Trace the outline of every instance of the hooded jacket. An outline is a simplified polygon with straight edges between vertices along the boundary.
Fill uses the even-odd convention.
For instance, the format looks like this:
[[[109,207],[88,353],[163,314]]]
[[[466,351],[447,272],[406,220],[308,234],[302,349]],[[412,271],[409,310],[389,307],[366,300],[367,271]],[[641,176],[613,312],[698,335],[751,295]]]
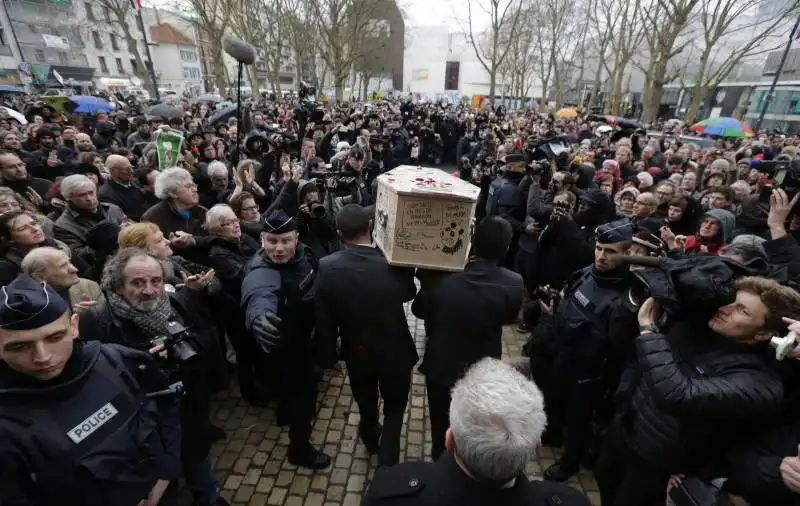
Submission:
[[[702,224],[703,219],[707,216],[713,218],[719,223],[720,229],[719,237],[714,242],[706,244],[702,243],[698,235],[696,234],[687,238],[685,250],[688,253],[701,251],[701,247],[705,246],[708,254],[717,255],[720,248],[729,242],[732,236],[736,221],[735,215],[729,211],[721,209],[711,209],[701,217],[699,228]]]

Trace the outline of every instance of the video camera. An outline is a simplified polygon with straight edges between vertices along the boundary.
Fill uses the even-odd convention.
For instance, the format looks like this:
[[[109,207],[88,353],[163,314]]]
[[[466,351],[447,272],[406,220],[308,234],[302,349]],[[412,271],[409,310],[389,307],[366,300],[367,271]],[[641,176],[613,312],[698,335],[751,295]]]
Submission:
[[[320,123],[323,121],[325,114],[324,108],[317,102],[316,97],[317,89],[304,81],[301,81],[298,96],[298,103],[293,106],[293,115],[301,124],[306,124],[310,121],[316,123]]]
[[[634,280],[622,303],[631,310],[638,310],[649,296],[657,300],[667,316],[678,315],[692,319],[710,317],[721,307],[733,301],[736,293],[735,280],[741,277],[752,273],[748,268],[728,258],[715,256],[694,256],[675,259],[671,258],[626,255],[621,257],[623,263],[645,267],[644,269],[632,271]]]
[[[168,354],[168,359],[180,367],[184,366],[195,361],[199,356],[195,343],[190,331],[177,321],[171,321],[167,323],[166,331],[166,335],[154,337],[149,344],[150,348],[163,345]]]
[[[758,171],[763,173],[768,174],[773,183],[769,189],[771,194],[771,189],[776,188],[784,189],[790,199],[800,190],[800,160],[784,160],[778,159],[776,160],[762,161],[754,166]]]

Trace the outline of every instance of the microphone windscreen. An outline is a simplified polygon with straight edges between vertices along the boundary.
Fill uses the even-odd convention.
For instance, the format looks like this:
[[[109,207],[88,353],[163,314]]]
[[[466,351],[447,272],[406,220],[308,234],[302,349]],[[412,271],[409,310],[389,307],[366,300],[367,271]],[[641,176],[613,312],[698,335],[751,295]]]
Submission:
[[[239,62],[248,65],[252,65],[256,59],[256,51],[254,46],[237,37],[229,36],[225,36],[222,41],[223,49],[224,51]]]

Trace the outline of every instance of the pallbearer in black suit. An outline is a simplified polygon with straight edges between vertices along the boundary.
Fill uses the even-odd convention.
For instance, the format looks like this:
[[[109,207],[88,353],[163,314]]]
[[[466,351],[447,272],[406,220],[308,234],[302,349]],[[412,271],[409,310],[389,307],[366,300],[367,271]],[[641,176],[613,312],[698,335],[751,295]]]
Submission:
[[[331,368],[336,363],[336,337],[341,334],[341,355],[347,365],[352,391],[361,415],[359,434],[370,453],[379,453],[379,466],[395,465],[399,459],[399,442],[403,418],[408,398],[412,368],[419,358],[408,325],[402,304],[414,298],[413,270],[391,267],[382,252],[371,245],[372,209],[351,204],[343,207],[337,216],[337,228],[346,248],[320,260],[315,286],[316,338],[323,351],[322,365]],[[384,402],[384,429],[378,423],[378,401],[379,389]]]
[[[515,322],[520,307],[524,289],[521,275],[498,265],[505,258],[513,235],[510,224],[500,217],[492,216],[484,219],[477,225],[473,242],[473,255],[463,271],[439,277],[428,277],[412,307],[414,314],[425,321],[428,338],[424,358],[419,370],[425,375],[432,435],[432,457],[436,461],[445,449],[445,434],[449,426],[450,389],[471,365],[485,357],[501,358],[502,349],[502,325]]]

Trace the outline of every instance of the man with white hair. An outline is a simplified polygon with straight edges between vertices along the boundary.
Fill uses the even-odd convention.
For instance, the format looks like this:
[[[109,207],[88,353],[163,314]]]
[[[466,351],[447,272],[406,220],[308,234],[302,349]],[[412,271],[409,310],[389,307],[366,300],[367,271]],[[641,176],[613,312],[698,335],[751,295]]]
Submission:
[[[134,172],[132,164],[128,158],[117,154],[112,154],[105,159],[105,168],[110,176],[106,184],[102,185],[98,191],[98,197],[101,202],[106,202],[119,206],[128,217],[138,222],[146,209],[142,190],[134,180]]]
[[[109,239],[116,243],[116,234],[126,219],[124,212],[118,206],[108,203],[100,203],[97,197],[95,184],[85,175],[74,174],[64,178],[61,183],[61,192],[67,206],[54,224],[54,237],[68,245],[72,251],[73,258],[78,257],[93,265],[94,262],[93,247],[107,243]]]
[[[158,225],[165,237],[169,239],[172,247],[178,251],[180,255],[192,261],[203,263],[210,246],[210,240],[204,227],[207,209],[199,204],[199,196],[196,185],[191,174],[187,170],[178,167],[165,169],[156,176],[155,187],[155,196],[162,201],[150,208],[143,214],[142,220],[151,222]]]
[[[78,277],[78,269],[71,263],[69,255],[64,251],[51,247],[39,247],[32,250],[22,259],[21,268],[23,273],[38,281],[45,283],[61,295],[72,307],[74,312],[79,313],[95,305],[104,299],[100,286],[96,282]]]
[[[446,453],[436,462],[407,462],[391,467],[378,469],[363,502],[364,506],[388,505],[401,506],[423,504],[481,506],[495,502],[507,505],[532,505],[589,506],[589,500],[574,488],[559,483],[529,480],[525,475],[525,467],[538,446],[546,424],[543,396],[535,384],[511,366],[493,358],[485,358],[471,367],[453,389],[450,410],[450,426],[446,435]]]

